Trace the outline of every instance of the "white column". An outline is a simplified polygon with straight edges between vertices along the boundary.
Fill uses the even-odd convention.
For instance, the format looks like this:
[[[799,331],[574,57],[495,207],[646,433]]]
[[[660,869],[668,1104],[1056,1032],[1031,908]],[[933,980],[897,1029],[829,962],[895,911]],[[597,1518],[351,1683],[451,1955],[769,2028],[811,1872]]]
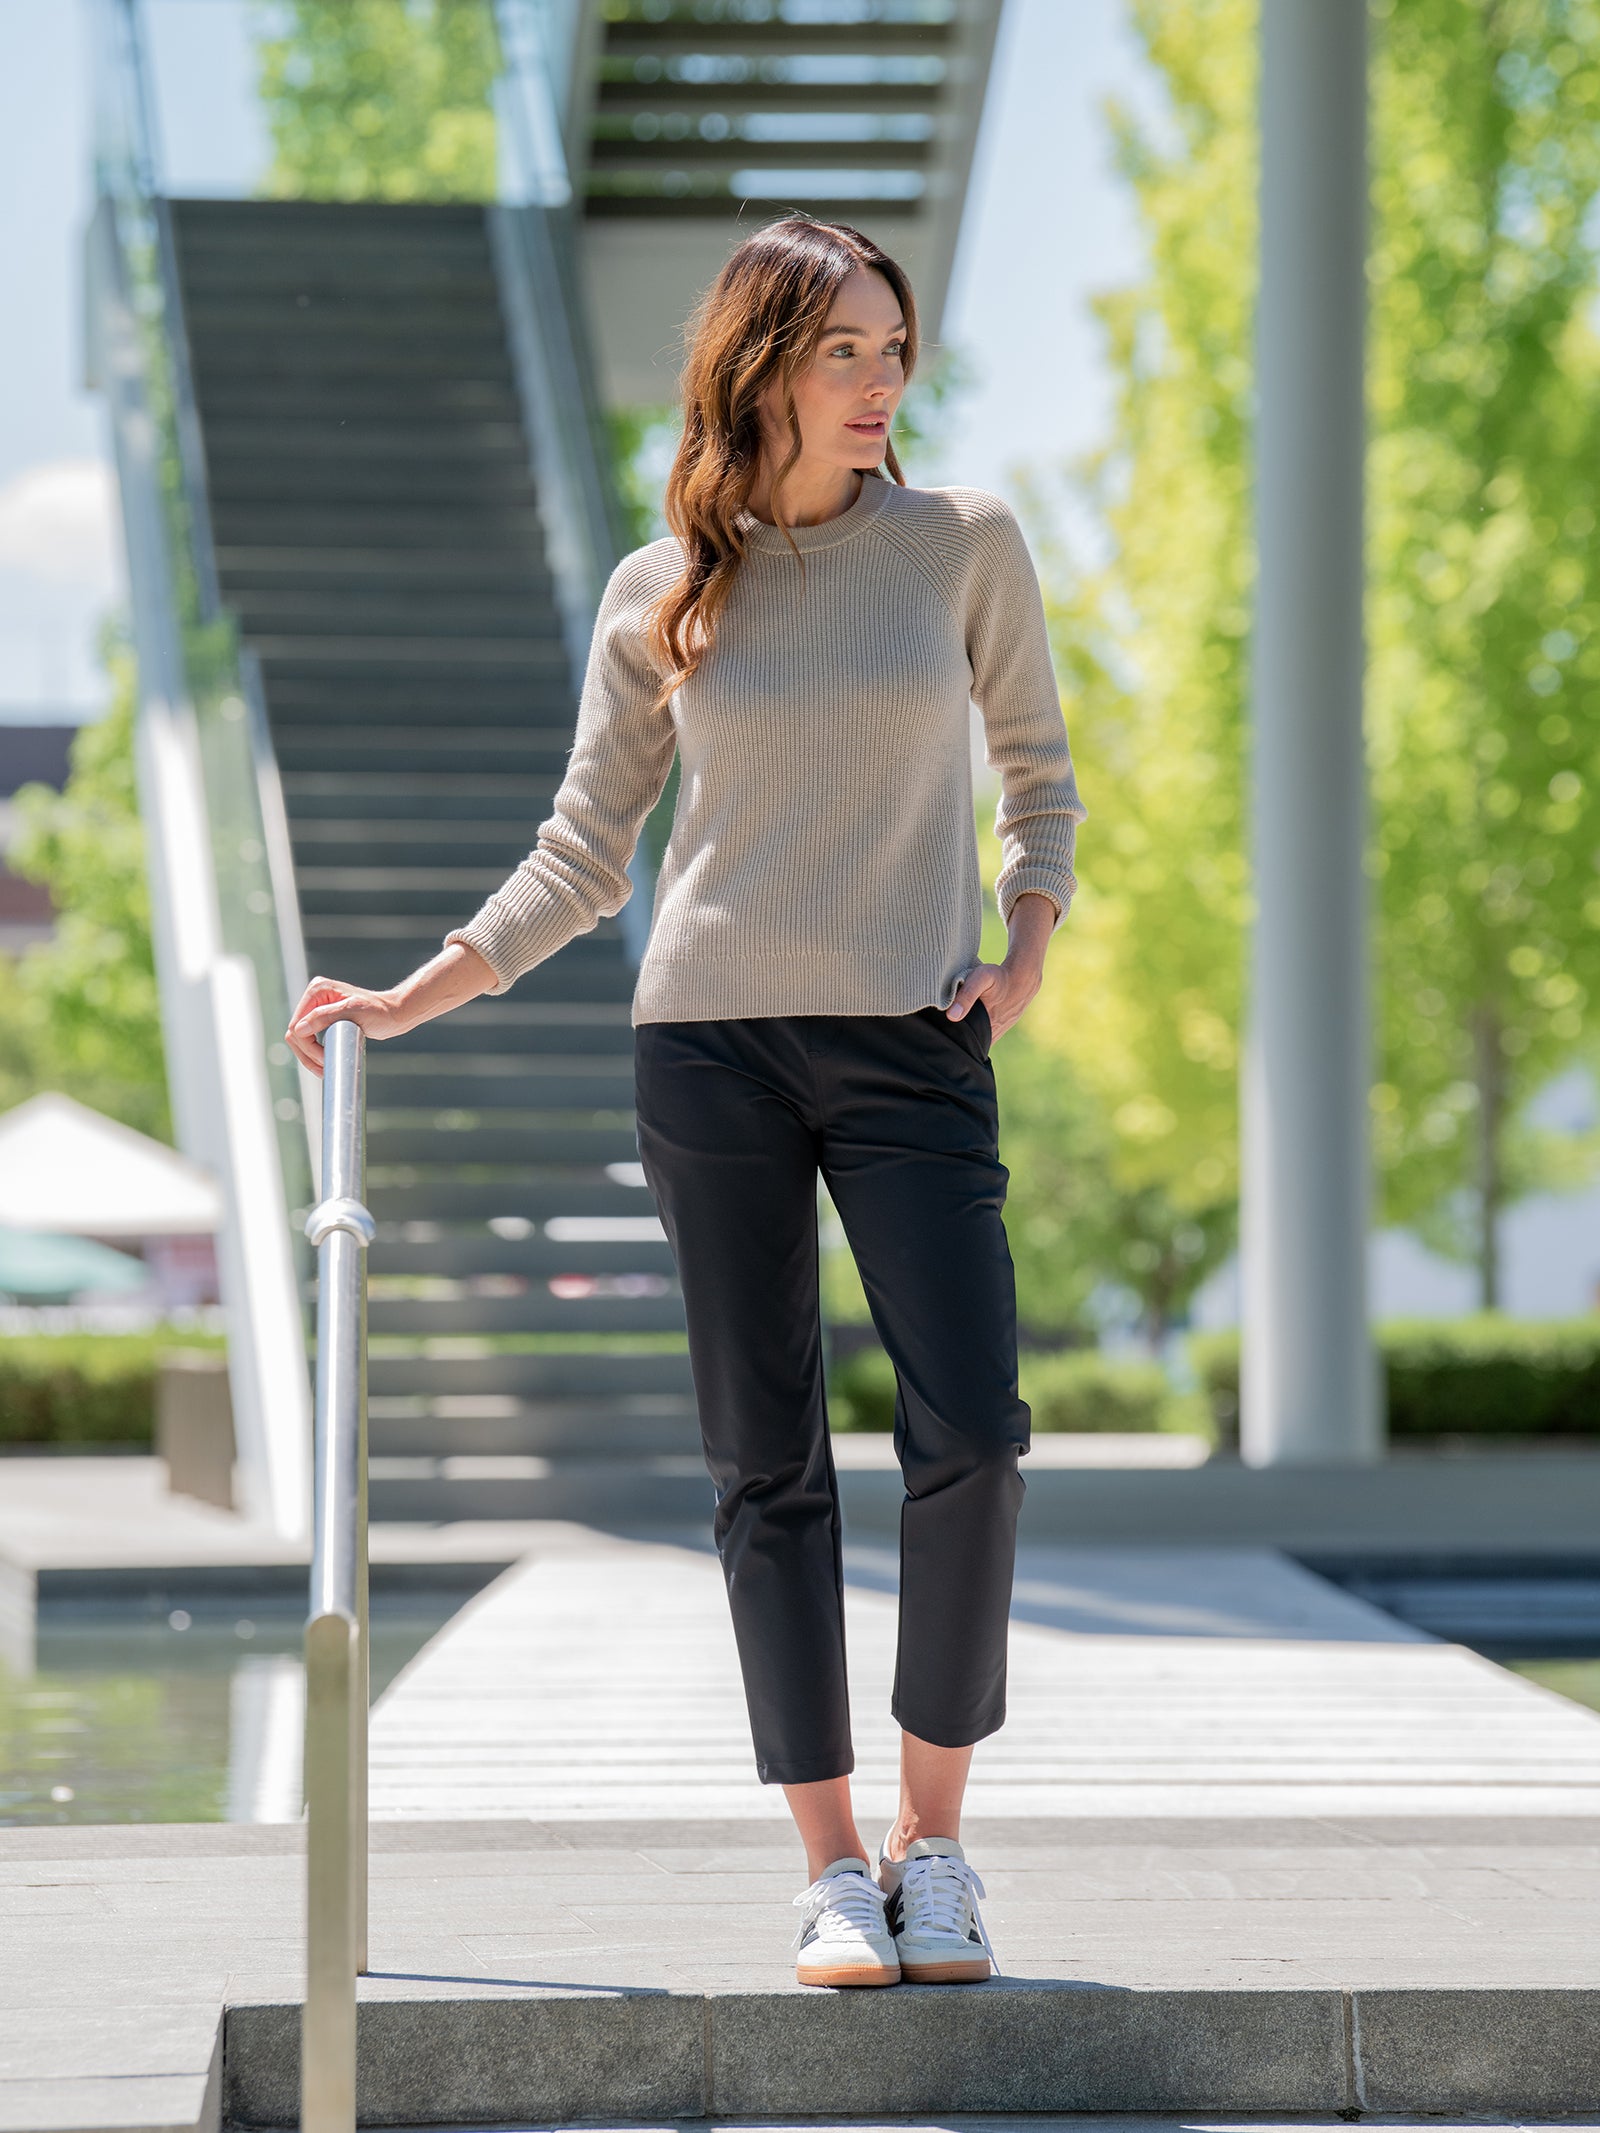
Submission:
[[[1369,1034],[1362,735],[1366,10],[1359,0],[1262,0],[1261,282],[1257,323],[1256,527],[1259,567],[1253,659],[1253,849],[1256,916],[1242,1085],[1243,1457],[1251,1464],[1345,1465],[1377,1458],[1383,1439],[1377,1376],[1367,1324]]]

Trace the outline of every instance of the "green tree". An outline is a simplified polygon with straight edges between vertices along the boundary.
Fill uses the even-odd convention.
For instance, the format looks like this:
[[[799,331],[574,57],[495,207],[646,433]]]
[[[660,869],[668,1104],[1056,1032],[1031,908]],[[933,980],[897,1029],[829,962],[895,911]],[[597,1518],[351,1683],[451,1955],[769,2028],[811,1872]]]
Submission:
[[[156,1137],[170,1138],[162,1035],[151,945],[148,895],[133,760],[136,684],[132,654],[124,645],[113,644],[107,654],[113,687],[111,710],[76,736],[68,785],[60,795],[43,786],[24,787],[17,800],[23,831],[8,860],[17,873],[48,887],[58,916],[53,939],[16,957],[0,957],[0,1103],[9,1106],[40,1090],[58,1090]]]
[[[1369,715],[1381,921],[1381,1067],[1373,1111],[1390,1215],[1477,1261],[1482,1304],[1499,1302],[1498,1219],[1509,1200],[1551,1177],[1554,1151],[1523,1124],[1525,1101],[1577,1053],[1600,978],[1600,756],[1600,597],[1591,563],[1600,431],[1600,343],[1587,319],[1597,280],[1589,219],[1600,185],[1600,7],[1590,0],[1378,0],[1370,396],[1373,415]]]
[[[1236,1082],[1247,886],[1243,828],[1243,725],[1250,576],[1247,427],[1255,233],[1253,8],[1247,0],[1203,0],[1181,9],[1135,0],[1133,20],[1168,94],[1162,126],[1111,112],[1117,165],[1135,193],[1149,251],[1140,283],[1096,300],[1118,383],[1113,437],[1073,477],[1102,534],[1103,553],[1087,559],[1045,539],[1052,627],[1086,804],[1083,876],[1069,929],[1053,955],[1031,1026],[1102,1106],[1118,1212],[1107,1272],[1141,1296],[1150,1332],[1159,1333],[1233,1242],[1237,1186]],[[1028,514],[1042,532],[1049,505],[1035,486]]]
[[[491,9],[482,0],[276,0],[262,17],[273,29],[259,44],[260,87],[276,154],[262,190],[272,196],[396,201],[494,198],[497,144],[489,90],[499,68]]]
[[[1496,1294],[1495,1223],[1508,1198],[1542,1176],[1540,1148],[1521,1120],[1528,1096],[1580,1050],[1600,937],[1594,747],[1600,728],[1600,639],[1584,542],[1595,526],[1596,342],[1586,318],[1596,279],[1585,231],[1600,180],[1596,0],[1378,0],[1374,8],[1369,710],[1381,1061],[1373,1102],[1386,1215],[1479,1260],[1486,1301]],[[1071,953],[1055,957],[1037,1025],[1108,1107],[1119,1186],[1205,1236],[1202,1266],[1227,1244],[1237,1182],[1236,1079],[1249,890],[1244,828],[1247,638],[1251,592],[1249,387],[1256,237],[1255,0],[1133,1],[1133,19],[1167,99],[1156,121],[1113,113],[1117,157],[1141,210],[1149,265],[1138,285],[1099,300],[1119,388],[1112,442],[1075,475],[1105,539],[1100,557],[1060,555],[1052,617],[1091,820]]]

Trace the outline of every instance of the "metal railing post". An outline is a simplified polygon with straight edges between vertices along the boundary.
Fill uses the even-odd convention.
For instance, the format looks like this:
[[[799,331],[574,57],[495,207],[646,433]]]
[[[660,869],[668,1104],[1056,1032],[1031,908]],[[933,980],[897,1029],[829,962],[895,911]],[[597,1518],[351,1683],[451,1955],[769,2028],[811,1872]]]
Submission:
[[[341,1020],[324,1033],[322,1196],[305,1229],[318,1254],[314,1549],[306,1640],[307,1972],[302,2032],[301,2133],[354,2133],[356,2105],[356,1977],[367,1969],[367,1722],[369,1695],[365,1251],[375,1231],[364,1201],[364,1037],[356,1023]]]

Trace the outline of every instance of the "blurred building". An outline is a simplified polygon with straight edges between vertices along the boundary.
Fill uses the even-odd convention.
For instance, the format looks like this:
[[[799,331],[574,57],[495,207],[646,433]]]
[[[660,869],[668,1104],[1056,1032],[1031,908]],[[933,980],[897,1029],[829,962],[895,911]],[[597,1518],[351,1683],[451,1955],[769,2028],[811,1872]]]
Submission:
[[[22,786],[39,782],[59,791],[64,787],[69,771],[71,745],[79,728],[74,715],[40,712],[25,722],[0,724],[0,952],[14,953],[49,939],[55,919],[47,889],[13,874],[6,862],[16,834],[15,796]]]
[[[138,1256],[147,1273],[143,1300],[155,1317],[215,1302],[218,1294],[213,1238],[221,1216],[217,1188],[207,1173],[174,1150],[61,1094],[37,1095],[0,1117],[0,1232],[8,1233],[17,1256],[26,1257],[22,1239],[78,1239]],[[43,1284],[52,1295],[60,1284]]]

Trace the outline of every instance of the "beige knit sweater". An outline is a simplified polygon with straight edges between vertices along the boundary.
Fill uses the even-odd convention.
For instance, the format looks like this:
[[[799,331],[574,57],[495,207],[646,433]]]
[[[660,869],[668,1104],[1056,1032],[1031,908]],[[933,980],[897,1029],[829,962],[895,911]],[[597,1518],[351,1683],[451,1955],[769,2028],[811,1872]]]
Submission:
[[[568,769],[532,852],[467,925],[447,936],[476,948],[496,974],[496,992],[627,902],[634,845],[679,753],[680,786],[633,1004],[633,1022],[821,1014],[896,1014],[947,1003],[979,952],[981,900],[969,747],[969,696],[982,710],[989,762],[1001,772],[999,908],[1005,918],[1022,892],[1042,892],[1064,917],[1073,894],[1075,825],[1084,818],[1050,661],[1040,591],[1018,523],[1001,500],[972,488],[906,489],[869,474],[849,511],[820,525],[793,529],[805,571],[777,529],[748,518],[749,551],[719,621],[713,651],[663,712],[650,708],[659,683],[644,642],[645,612],[681,569],[678,542],[662,539],[624,558],[612,576],[598,616]]]

